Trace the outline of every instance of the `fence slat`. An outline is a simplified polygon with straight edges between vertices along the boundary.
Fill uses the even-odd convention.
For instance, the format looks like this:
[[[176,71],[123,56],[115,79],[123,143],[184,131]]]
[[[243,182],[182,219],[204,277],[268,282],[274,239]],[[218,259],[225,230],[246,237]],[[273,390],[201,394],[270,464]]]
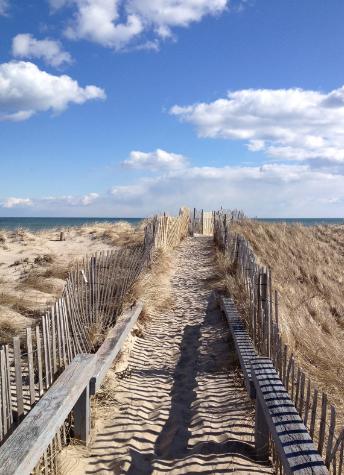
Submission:
[[[22,375],[21,358],[20,337],[14,337],[13,340],[14,359],[15,371],[16,398],[17,406],[17,414],[18,422],[24,414],[24,402],[23,398]]]

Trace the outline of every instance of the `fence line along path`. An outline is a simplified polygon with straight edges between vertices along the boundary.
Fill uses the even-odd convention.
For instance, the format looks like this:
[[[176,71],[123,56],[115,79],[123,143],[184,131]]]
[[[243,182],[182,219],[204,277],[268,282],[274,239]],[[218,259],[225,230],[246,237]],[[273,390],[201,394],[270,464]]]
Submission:
[[[131,352],[127,371],[114,383],[115,391],[110,405],[106,407],[97,435],[89,448],[90,456],[85,458],[84,451],[79,459],[75,448],[68,448],[63,455],[64,474],[105,473],[147,474],[169,473],[177,474],[194,473],[273,473],[269,465],[261,464],[255,460],[254,447],[254,406],[243,387],[238,371],[238,364],[227,325],[216,305],[209,281],[214,277],[214,250],[212,239],[208,237],[195,237],[186,239],[176,251],[173,264],[174,268],[171,278],[173,307],[167,311],[157,312],[149,322],[143,337],[137,339]]]

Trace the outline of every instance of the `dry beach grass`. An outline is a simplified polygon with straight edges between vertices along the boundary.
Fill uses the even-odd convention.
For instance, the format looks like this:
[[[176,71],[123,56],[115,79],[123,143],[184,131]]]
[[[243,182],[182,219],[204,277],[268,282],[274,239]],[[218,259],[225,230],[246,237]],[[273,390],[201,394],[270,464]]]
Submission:
[[[261,264],[272,268],[273,284],[279,295],[279,316],[285,340],[296,356],[300,364],[320,387],[329,395],[331,402],[335,404],[344,421],[344,361],[343,357],[344,345],[344,226],[326,226],[306,227],[299,224],[293,225],[264,223],[247,220],[233,224],[232,230],[236,233],[243,235],[250,243]],[[226,285],[234,293],[239,304],[243,307],[243,292],[234,278],[233,269],[220,257],[220,265],[226,274]]]

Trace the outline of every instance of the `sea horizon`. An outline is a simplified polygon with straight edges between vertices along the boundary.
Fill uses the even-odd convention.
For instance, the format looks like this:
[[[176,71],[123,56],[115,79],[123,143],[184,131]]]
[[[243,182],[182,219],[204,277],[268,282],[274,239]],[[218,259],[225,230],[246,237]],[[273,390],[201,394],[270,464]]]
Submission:
[[[38,231],[48,229],[75,227],[81,226],[86,224],[110,222],[113,223],[123,222],[123,221],[133,225],[137,225],[145,218],[141,217],[67,217],[0,217],[0,230],[5,230],[10,231],[20,228],[24,228],[33,231]],[[277,217],[271,218],[259,217],[252,217],[248,218],[261,222],[295,224],[299,223],[305,226],[326,225],[335,225],[344,224],[344,218],[315,218],[311,217],[303,218],[296,217],[290,218]]]

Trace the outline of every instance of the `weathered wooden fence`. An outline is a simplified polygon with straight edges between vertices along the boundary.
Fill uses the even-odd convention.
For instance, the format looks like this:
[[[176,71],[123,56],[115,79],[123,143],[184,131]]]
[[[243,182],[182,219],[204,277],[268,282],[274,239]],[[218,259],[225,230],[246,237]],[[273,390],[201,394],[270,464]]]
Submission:
[[[13,341],[0,347],[0,447],[23,419],[37,403],[76,356],[83,353],[94,353],[100,346],[108,330],[114,327],[117,317],[122,311],[129,291],[143,270],[150,265],[155,250],[161,248],[167,249],[175,247],[188,234],[189,220],[189,211],[183,208],[177,217],[156,216],[147,222],[142,245],[126,247],[98,253],[77,263],[66,281],[63,295],[37,322],[35,326],[27,328],[24,336],[16,336]],[[72,422],[68,419],[44,453],[36,472],[43,470],[45,474],[55,471],[55,455],[68,441],[68,433]]]
[[[344,428],[336,426],[336,409],[329,401],[326,393],[320,391],[298,364],[295,357],[286,344],[279,326],[278,309],[278,293],[273,290],[271,270],[259,265],[255,256],[247,240],[241,236],[234,234],[231,229],[231,222],[236,219],[240,219],[244,216],[237,212],[229,213],[223,211],[214,213],[214,239],[217,245],[230,261],[244,287],[248,306],[247,327],[253,342],[259,354],[270,358],[279,374],[280,378],[309,430],[311,436],[317,443],[317,447],[331,473],[341,475],[344,470]]]

